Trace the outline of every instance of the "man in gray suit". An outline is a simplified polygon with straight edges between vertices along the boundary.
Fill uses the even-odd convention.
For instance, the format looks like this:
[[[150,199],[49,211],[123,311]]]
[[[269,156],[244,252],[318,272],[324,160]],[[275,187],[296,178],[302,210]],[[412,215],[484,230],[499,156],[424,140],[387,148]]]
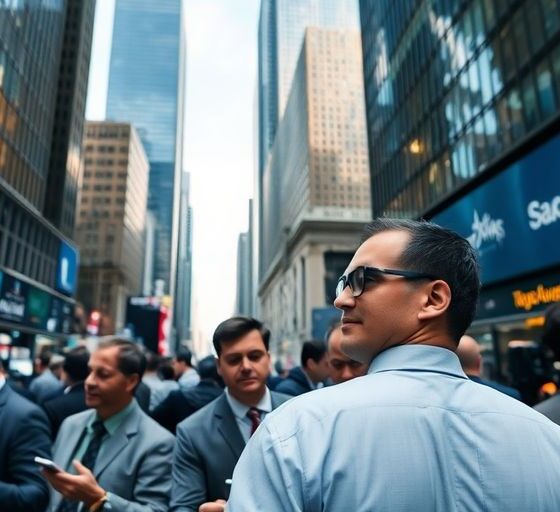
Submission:
[[[237,461],[247,442],[266,414],[291,397],[268,391],[266,385],[270,364],[268,349],[270,333],[258,320],[244,317],[235,317],[222,322],[217,328],[213,337],[213,344],[218,357],[217,368],[226,386],[225,392],[212,402],[180,423],[177,428],[177,442],[174,454],[171,511],[196,512],[200,509],[222,510],[228,496],[230,479]],[[205,504],[219,499],[221,503]]]
[[[99,349],[92,354],[89,362],[90,372],[85,382],[86,404],[93,409],[70,416],[63,422],[55,443],[53,460],[63,471],[42,470],[44,475],[56,491],[51,495],[51,508],[53,512],[98,511],[146,512],[167,511],[171,484],[171,459],[174,441],[174,437],[144,413],[134,399],[134,390],[141,380],[146,364],[144,355],[136,344],[116,338],[100,343]]]

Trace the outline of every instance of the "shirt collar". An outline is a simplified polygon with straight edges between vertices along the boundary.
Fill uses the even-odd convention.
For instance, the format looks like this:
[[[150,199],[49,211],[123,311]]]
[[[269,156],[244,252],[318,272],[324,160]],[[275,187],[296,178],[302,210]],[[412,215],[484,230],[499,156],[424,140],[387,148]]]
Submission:
[[[440,347],[424,345],[398,345],[390,348],[380,353],[371,363],[368,373],[376,373],[393,370],[434,372],[451,375],[461,378],[467,379],[465,374],[455,353],[448,349]]]
[[[123,409],[117,413],[103,421],[104,426],[111,437],[116,431],[125,419],[132,411],[136,406],[136,400],[133,398],[131,402]],[[88,431],[92,432],[92,425],[98,418],[97,414],[92,416],[89,422],[87,427]]]
[[[244,419],[246,417],[247,413],[251,407],[243,404],[231,395],[228,388],[225,389],[226,397],[231,408],[233,412],[236,417]],[[272,404],[270,391],[266,387],[265,393],[259,402],[256,406],[257,409],[262,412],[268,413],[272,411]]]
[[[6,383],[6,379],[3,374],[2,376],[0,373],[0,391],[3,388]]]

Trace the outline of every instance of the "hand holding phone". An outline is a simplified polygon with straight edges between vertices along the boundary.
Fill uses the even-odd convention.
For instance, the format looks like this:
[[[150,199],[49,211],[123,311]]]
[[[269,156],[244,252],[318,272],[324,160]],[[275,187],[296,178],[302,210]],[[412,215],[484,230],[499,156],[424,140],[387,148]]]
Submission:
[[[38,464],[44,469],[48,471],[54,472],[54,473],[64,471],[59,466],[52,461],[48,459],[36,456],[33,460]]]

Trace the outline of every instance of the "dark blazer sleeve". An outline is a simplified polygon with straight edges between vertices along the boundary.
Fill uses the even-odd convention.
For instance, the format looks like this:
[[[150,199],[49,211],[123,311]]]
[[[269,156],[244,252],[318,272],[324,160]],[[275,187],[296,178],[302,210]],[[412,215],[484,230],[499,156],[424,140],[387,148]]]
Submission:
[[[10,482],[0,481],[0,509],[12,512],[39,512],[46,509],[49,499],[49,489],[46,481],[41,475],[38,467],[34,460],[35,455],[51,459],[51,441],[48,421],[42,410],[31,404],[24,408],[25,415],[21,414],[21,410],[13,410],[19,406],[19,401],[7,407],[5,412],[6,417],[0,429],[0,436],[6,435],[8,431],[12,432],[7,451],[3,456]],[[18,422],[14,425],[8,425],[9,422]]]
[[[204,464],[203,459],[195,447],[190,436],[189,429],[181,425],[177,430],[177,435],[173,461],[172,480],[171,505],[170,510],[174,512],[197,512],[200,505],[208,500],[206,490],[207,486],[206,477],[203,470]]]

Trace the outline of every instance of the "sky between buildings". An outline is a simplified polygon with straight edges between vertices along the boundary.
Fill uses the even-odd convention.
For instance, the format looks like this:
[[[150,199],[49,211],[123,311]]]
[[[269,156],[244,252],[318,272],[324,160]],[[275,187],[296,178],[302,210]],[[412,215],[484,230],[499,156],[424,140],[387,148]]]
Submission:
[[[193,336],[209,341],[217,324],[232,315],[235,303],[237,242],[238,234],[248,229],[248,199],[253,196],[254,150],[254,111],[257,71],[257,39],[259,0],[184,0],[187,41],[186,117],[185,122],[184,170],[191,174],[191,203],[194,213],[193,242]],[[98,0],[97,5],[86,114],[89,120],[104,120],[115,0]]]

